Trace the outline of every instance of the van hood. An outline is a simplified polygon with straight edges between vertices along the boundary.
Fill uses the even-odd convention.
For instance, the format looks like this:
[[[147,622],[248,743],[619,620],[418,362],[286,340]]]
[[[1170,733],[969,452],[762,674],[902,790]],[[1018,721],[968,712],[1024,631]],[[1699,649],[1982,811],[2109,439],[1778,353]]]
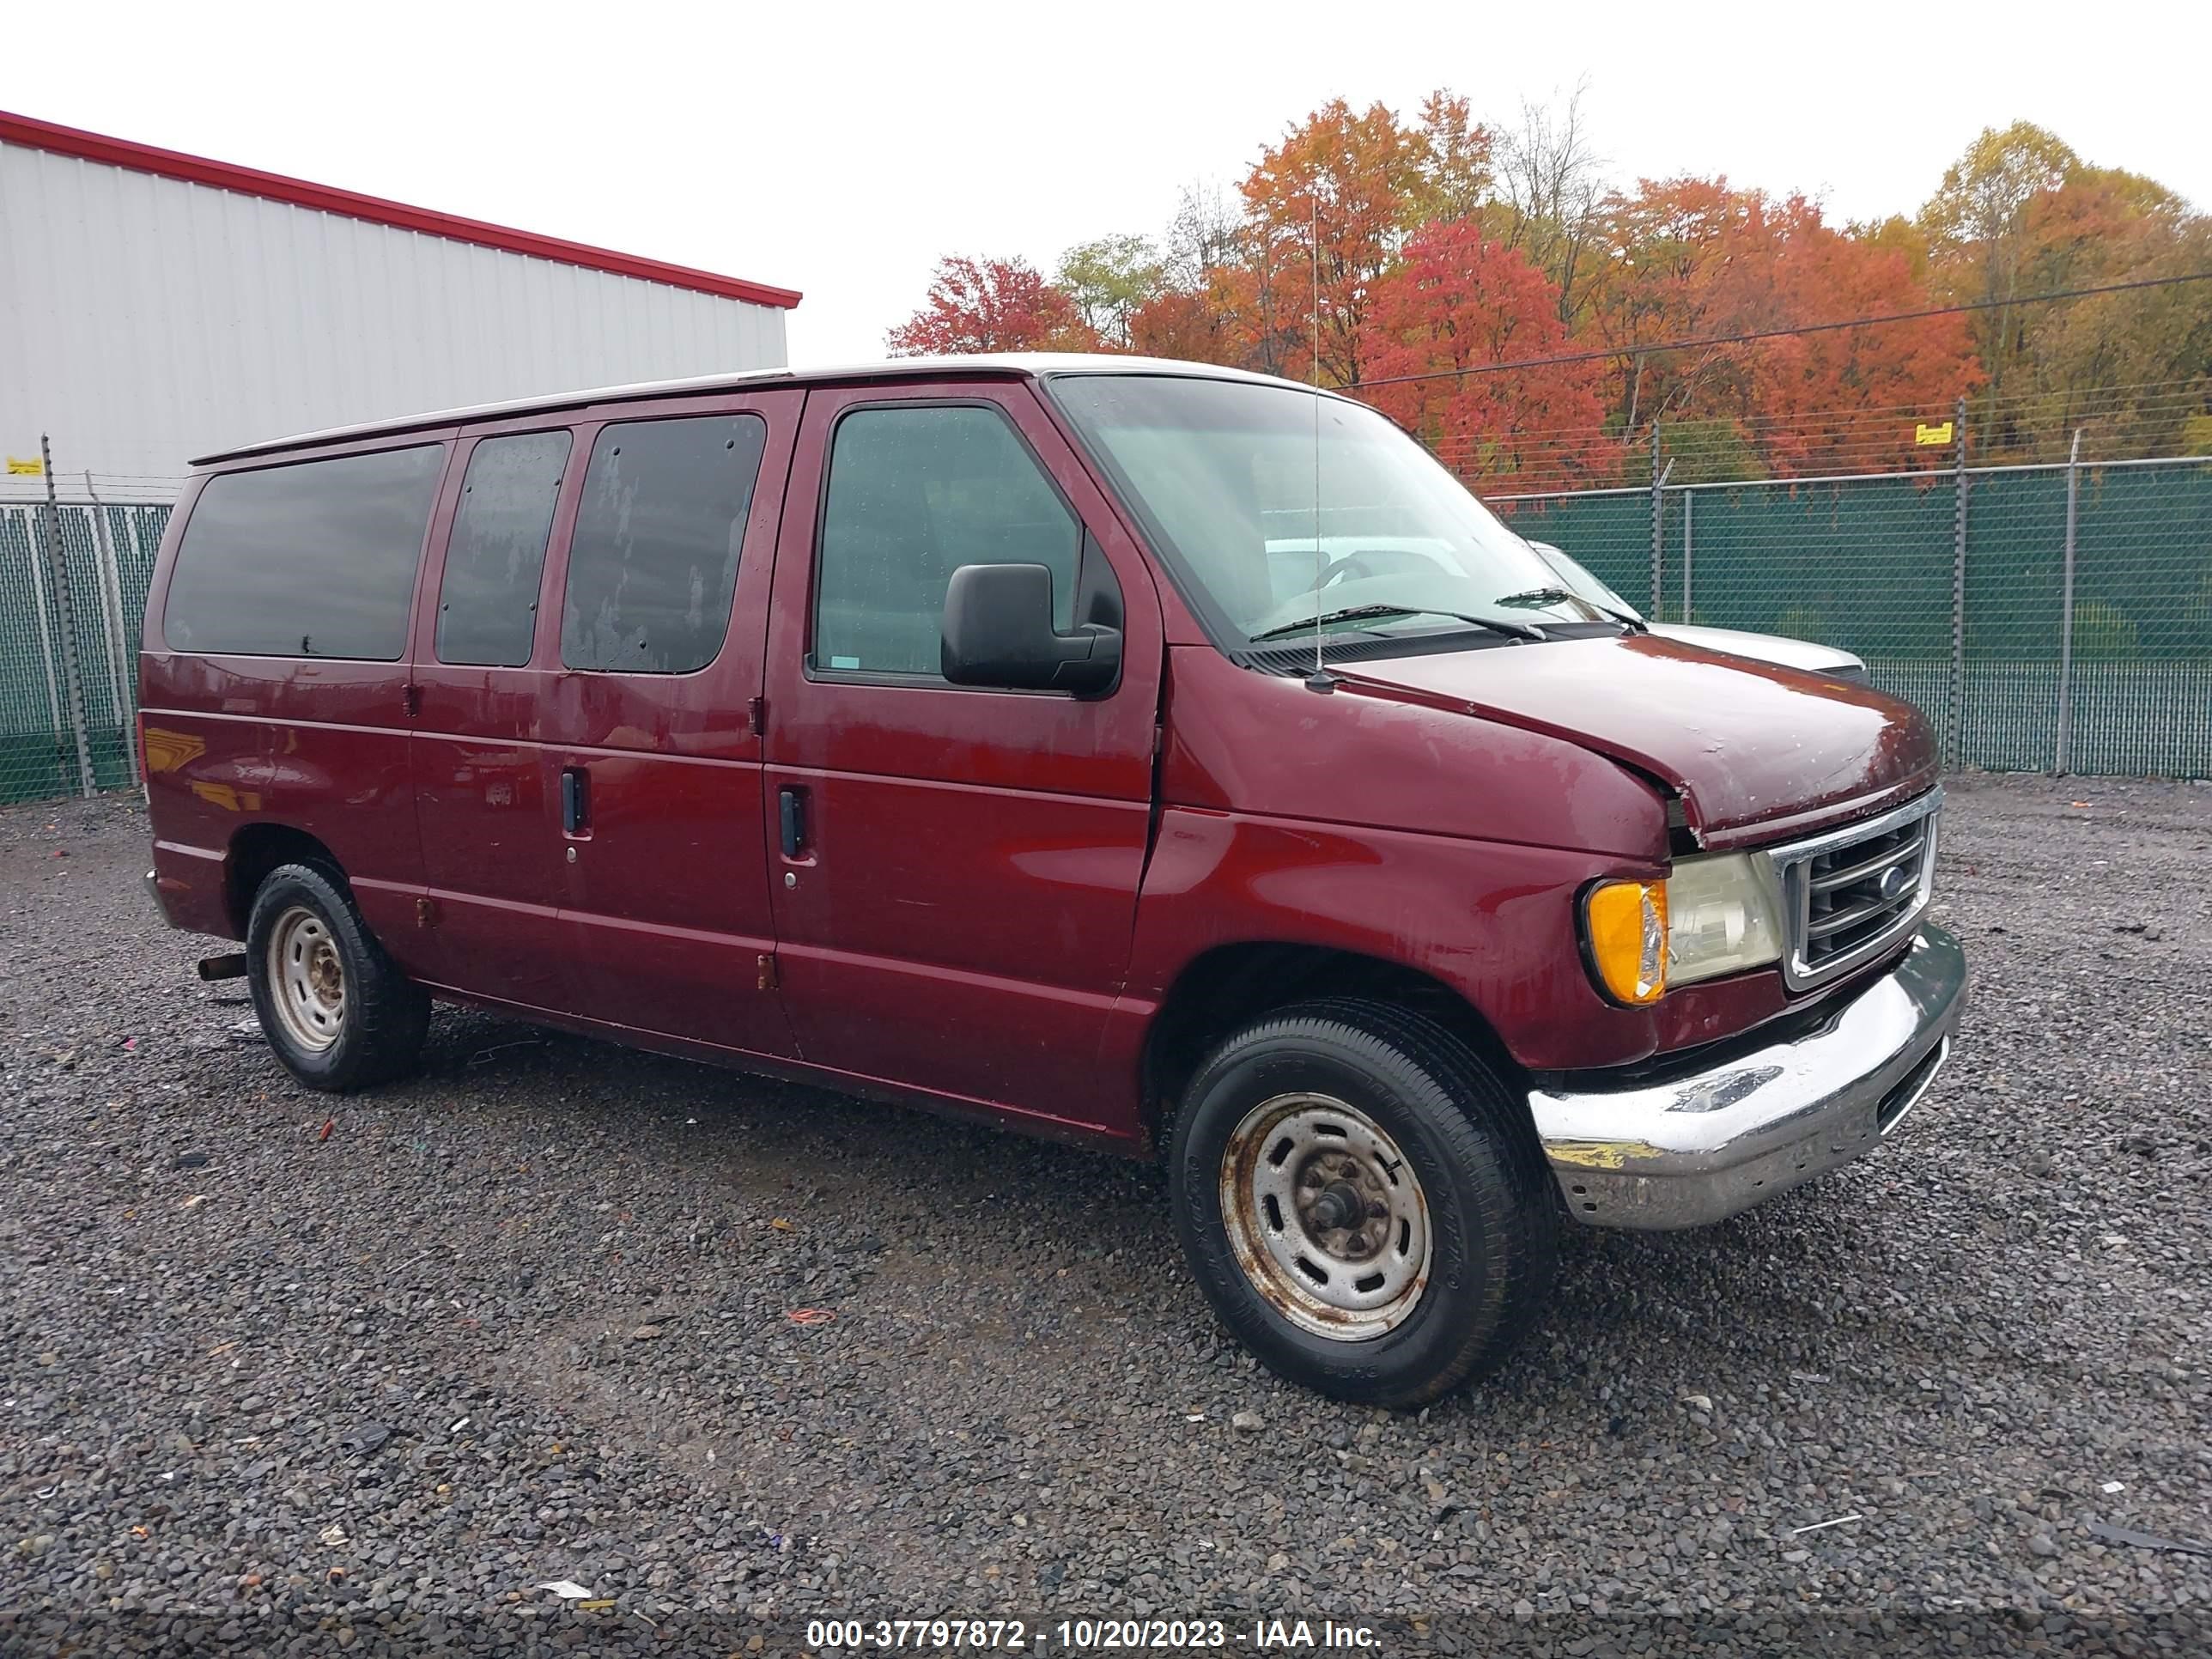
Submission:
[[[1532,643],[1331,665],[1340,690],[1448,708],[1560,738],[1606,756],[1658,781],[1681,797],[1688,828],[1708,847],[1721,848],[1770,840],[1846,819],[1922,792],[1937,780],[1936,741],[1917,708],[1862,684],[1826,679],[1649,634]]]

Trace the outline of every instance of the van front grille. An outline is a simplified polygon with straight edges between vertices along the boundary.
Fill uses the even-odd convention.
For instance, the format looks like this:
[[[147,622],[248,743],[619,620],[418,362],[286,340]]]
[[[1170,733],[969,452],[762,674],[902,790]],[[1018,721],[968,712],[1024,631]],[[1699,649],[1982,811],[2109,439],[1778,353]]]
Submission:
[[[1794,989],[1808,988],[1869,960],[1904,937],[1917,920],[1930,895],[1941,789],[1905,807],[1851,827],[1770,852],[1781,879],[1790,939],[1784,974]]]
[[[1893,930],[1900,917],[1917,905],[1929,819],[1923,817],[1898,829],[1814,856],[1807,867],[1806,962],[1815,970],[1829,961]]]

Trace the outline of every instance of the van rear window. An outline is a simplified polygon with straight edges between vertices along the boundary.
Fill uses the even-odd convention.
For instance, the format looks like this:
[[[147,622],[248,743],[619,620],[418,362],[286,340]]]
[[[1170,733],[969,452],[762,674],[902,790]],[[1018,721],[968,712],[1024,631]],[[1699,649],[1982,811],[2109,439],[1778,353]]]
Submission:
[[[404,653],[413,585],[446,453],[434,444],[223,474],[204,485],[191,513],[179,549],[164,611],[163,631],[169,648],[191,653],[398,659]]]

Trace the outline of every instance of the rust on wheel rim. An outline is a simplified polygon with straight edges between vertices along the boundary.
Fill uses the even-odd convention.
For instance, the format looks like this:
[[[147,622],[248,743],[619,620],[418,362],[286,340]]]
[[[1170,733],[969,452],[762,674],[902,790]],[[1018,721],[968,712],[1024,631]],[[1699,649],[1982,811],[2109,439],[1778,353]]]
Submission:
[[[1346,1343],[1372,1340],[1401,1325],[1417,1308],[1427,1285],[1432,1249],[1428,1209],[1419,1176],[1389,1135],[1365,1113],[1334,1097],[1298,1091],[1273,1097],[1252,1108],[1232,1132],[1221,1164],[1220,1199],[1225,1231],[1240,1267],[1260,1295],[1293,1324],[1313,1334]]]
[[[270,1001],[286,1038],[303,1051],[321,1052],[336,1043],[343,1034],[347,1000],[343,963],[328,926],[318,914],[304,906],[294,906],[282,914],[271,932],[266,952]]]

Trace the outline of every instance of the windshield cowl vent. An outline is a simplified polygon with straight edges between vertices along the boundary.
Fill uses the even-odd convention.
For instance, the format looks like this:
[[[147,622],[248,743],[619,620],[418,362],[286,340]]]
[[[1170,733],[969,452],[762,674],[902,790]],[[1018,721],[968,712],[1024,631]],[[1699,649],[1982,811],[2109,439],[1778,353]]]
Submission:
[[[1522,641],[1509,636],[1480,636],[1462,631],[1432,637],[1416,635],[1383,639],[1325,639],[1321,657],[1325,665],[1519,645]],[[1311,635],[1249,647],[1227,653],[1244,666],[1273,675],[1301,678],[1313,673],[1316,658]]]

